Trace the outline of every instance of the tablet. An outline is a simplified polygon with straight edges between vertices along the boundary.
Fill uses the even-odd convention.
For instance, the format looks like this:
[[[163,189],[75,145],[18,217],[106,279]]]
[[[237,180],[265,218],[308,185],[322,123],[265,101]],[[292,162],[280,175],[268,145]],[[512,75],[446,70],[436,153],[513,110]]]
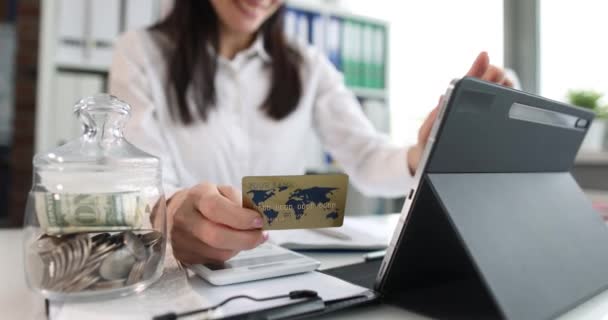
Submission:
[[[554,318],[600,292],[608,288],[608,256],[604,244],[608,243],[608,231],[604,222],[570,172],[581,144],[594,118],[594,112],[473,78],[466,77],[451,84],[443,98],[437,120],[434,124],[395,232],[377,276],[375,290],[399,300],[399,304],[421,312],[426,308],[434,313],[433,317],[444,318],[470,307],[469,318],[492,317],[515,319],[545,319]]]
[[[418,213],[423,217],[422,211],[450,211],[445,200],[432,198],[438,196],[439,179],[448,180],[456,186],[450,197],[462,199],[461,203],[470,211],[470,228],[483,221],[496,211],[495,223],[512,223],[503,219],[516,215],[522,215],[521,219],[550,219],[542,215],[553,215],[554,220],[558,218],[558,212],[546,212],[547,204],[526,216],[514,210],[522,204],[520,211],[529,211],[532,206],[527,199],[543,200],[561,194],[568,197],[555,198],[552,203],[561,203],[565,209],[570,196],[580,208],[575,211],[587,211],[587,202],[577,198],[583,193],[569,173],[585,135],[594,118],[593,112],[527,93],[468,77],[451,81],[441,101],[437,119],[434,123],[400,216],[399,222],[376,280],[380,287],[387,279],[387,267],[395,262],[399,251],[404,251],[405,231],[417,206]],[[494,199],[493,206],[479,207],[484,199]],[[528,190],[524,198],[518,199],[515,195],[517,190]],[[459,223],[458,217],[452,216],[447,228]],[[500,194],[492,189],[496,185],[505,186]],[[425,249],[409,247],[408,252]],[[440,224],[433,228],[438,232],[442,232]],[[485,252],[492,253],[492,248],[483,248]],[[507,241],[511,239],[506,237],[498,241]],[[472,192],[479,185],[481,190]],[[457,242],[465,239],[449,239]],[[440,207],[430,206],[430,202]],[[510,199],[507,203],[501,199]]]
[[[408,215],[410,213],[414,198],[421,183],[422,178],[426,172],[427,166],[431,153],[434,148],[438,133],[443,121],[449,104],[453,97],[452,95],[456,85],[462,80],[458,79],[453,79],[443,95],[439,105],[439,109],[437,118],[433,125],[426,144],[413,180],[412,187],[407,194],[406,202],[405,200],[398,223],[385,254],[383,261],[379,265],[379,270],[375,277],[376,281],[376,287],[379,291],[383,282],[386,278],[387,268],[392,261],[391,258],[395,255],[398,248],[398,242],[405,228]],[[477,108],[488,107],[480,103],[473,108]]]
[[[223,263],[215,263],[191,265],[188,267],[202,278],[214,285],[224,285],[271,278],[306,272],[314,271],[320,266],[320,262],[303,255],[270,243],[265,243],[251,250],[242,251],[234,257]]]

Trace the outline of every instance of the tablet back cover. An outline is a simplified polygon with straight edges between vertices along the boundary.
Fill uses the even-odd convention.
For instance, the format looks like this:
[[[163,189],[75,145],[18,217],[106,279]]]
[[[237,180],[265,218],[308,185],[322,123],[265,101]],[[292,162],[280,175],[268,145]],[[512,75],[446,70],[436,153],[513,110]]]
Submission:
[[[608,287],[608,231],[605,225],[569,172],[593,115],[588,111],[465,77],[456,86],[423,177],[423,181],[408,215],[405,229],[397,242],[398,250],[381,289],[395,291],[423,287],[426,280],[436,285],[438,278],[454,279],[458,275],[468,276],[482,285],[504,317],[515,319],[545,319],[555,317]],[[420,253],[426,248],[433,248],[434,252]],[[433,234],[434,224],[441,233]],[[441,224],[424,220],[446,221]],[[413,257],[420,258],[412,263]]]
[[[485,173],[481,174],[429,174],[429,181],[435,193],[467,252],[502,312],[509,319],[546,319],[556,317],[598,293],[608,288],[608,231],[601,218],[594,210],[569,173],[525,173],[495,174]]]

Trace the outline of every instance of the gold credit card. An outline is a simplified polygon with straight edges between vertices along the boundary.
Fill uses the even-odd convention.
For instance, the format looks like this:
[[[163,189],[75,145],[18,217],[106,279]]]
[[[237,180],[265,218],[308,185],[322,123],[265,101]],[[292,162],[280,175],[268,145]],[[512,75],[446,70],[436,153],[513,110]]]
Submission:
[[[348,183],[348,176],[343,174],[331,174],[327,175],[272,176],[249,176],[242,179],[243,206],[258,211],[264,219],[264,229],[270,230],[285,229],[340,227],[343,223]]]

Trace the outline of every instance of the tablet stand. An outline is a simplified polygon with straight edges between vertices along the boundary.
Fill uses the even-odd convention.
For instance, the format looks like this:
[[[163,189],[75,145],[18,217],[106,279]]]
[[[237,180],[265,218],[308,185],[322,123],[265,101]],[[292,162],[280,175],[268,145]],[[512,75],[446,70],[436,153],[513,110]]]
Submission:
[[[439,318],[469,318],[548,319],[559,315],[608,287],[608,230],[570,174],[566,172],[549,173],[430,173],[425,175],[398,244],[399,249],[383,287],[378,288],[385,298],[408,309]]]

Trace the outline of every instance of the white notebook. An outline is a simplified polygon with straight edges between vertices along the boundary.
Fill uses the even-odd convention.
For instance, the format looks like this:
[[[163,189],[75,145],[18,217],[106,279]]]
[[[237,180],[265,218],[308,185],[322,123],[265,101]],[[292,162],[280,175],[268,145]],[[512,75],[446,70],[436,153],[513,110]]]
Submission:
[[[324,301],[338,300],[364,294],[368,289],[319,272],[309,272],[296,275],[223,286],[214,286],[200,278],[184,271],[165,267],[165,271],[161,279],[149,288],[138,294],[114,299],[106,299],[101,303],[95,300],[58,302],[54,301],[50,303],[49,314],[49,319],[58,320],[69,320],[76,319],[99,320],[113,319],[126,320],[148,320],[160,315],[170,312],[180,313],[215,305],[228,298],[237,295],[248,295],[254,297],[261,298],[283,294],[296,290],[315,290]],[[215,319],[291,303],[293,303],[289,298],[258,302],[244,299],[228,303],[209,315]],[[187,319],[202,319],[203,314],[198,317],[187,317]],[[171,256],[166,260],[174,260]]]
[[[389,214],[391,215],[378,216],[345,217],[343,226],[338,228],[310,229],[280,230],[273,230],[269,231],[270,237],[270,241],[285,248],[296,250],[381,250],[386,248],[397,222],[399,214]]]

